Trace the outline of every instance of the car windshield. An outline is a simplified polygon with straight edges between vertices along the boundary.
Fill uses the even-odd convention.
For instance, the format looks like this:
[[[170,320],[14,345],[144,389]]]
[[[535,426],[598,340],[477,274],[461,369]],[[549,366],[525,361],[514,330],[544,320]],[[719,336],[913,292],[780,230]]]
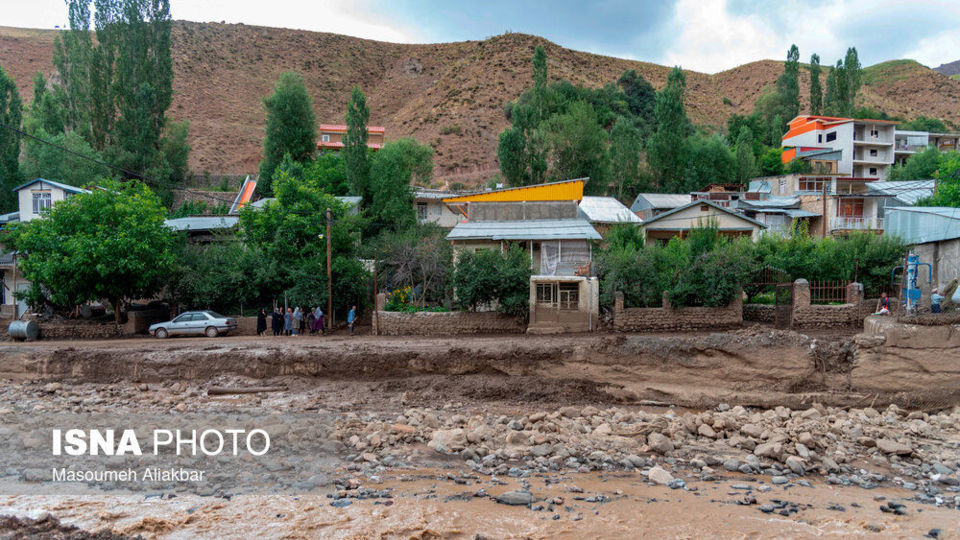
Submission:
[[[226,317],[215,312],[211,311],[206,311],[205,313],[211,317],[217,319],[225,319]]]

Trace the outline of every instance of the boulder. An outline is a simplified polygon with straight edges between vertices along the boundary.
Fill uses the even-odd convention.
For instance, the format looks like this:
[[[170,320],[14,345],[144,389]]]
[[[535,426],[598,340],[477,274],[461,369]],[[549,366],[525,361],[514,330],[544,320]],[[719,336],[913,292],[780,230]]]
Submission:
[[[759,457],[767,457],[767,458],[779,460],[783,452],[783,447],[781,443],[777,442],[771,442],[758,445],[754,450],[753,454]]]
[[[516,490],[512,491],[509,491],[497,496],[496,501],[502,504],[518,506],[524,506],[532,503],[536,501],[536,499],[533,494],[528,491]]]
[[[701,424],[698,428],[698,432],[701,436],[711,438],[716,438],[717,435],[713,428],[706,424]]]
[[[786,459],[785,463],[790,469],[794,473],[801,476],[805,474],[806,470],[804,460],[799,457],[795,456],[790,456]]]
[[[658,466],[651,468],[648,474],[648,479],[653,482],[660,485],[668,485],[675,480],[674,478],[669,472]]]
[[[647,443],[651,450],[660,454],[666,454],[674,450],[674,446],[672,440],[661,433],[653,432],[647,437]]]
[[[876,446],[883,452],[887,454],[908,455],[912,453],[912,448],[905,444],[889,439],[883,438],[876,440]]]
[[[763,432],[762,428],[755,424],[749,423],[743,425],[740,429],[741,433],[747,436],[755,438],[760,438]]]
[[[464,429],[459,428],[448,430],[435,430],[428,445],[432,449],[439,452],[445,451],[449,451],[462,448],[468,443]]]

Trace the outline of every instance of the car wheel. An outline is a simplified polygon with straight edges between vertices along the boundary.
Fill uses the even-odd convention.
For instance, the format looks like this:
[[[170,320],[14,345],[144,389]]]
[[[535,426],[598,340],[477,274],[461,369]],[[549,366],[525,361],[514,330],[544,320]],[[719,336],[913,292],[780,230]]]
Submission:
[[[168,337],[169,335],[166,329],[162,328],[158,328],[155,332],[155,337],[159,339],[164,339]]]
[[[218,330],[214,327],[210,326],[212,327],[207,327],[205,331],[205,335],[210,338],[214,338],[218,336],[219,334]]]

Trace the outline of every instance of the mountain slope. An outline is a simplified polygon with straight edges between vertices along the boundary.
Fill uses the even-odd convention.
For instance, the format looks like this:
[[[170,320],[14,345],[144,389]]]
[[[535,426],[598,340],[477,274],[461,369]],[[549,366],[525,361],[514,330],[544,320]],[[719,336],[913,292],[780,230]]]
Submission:
[[[960,74],[960,59],[952,62],[943,64],[933,70],[941,74],[952,77]]]
[[[191,168],[194,173],[235,174],[256,172],[266,118],[262,102],[281,72],[292,69],[302,74],[313,97],[318,122],[341,124],[350,87],[358,84],[367,93],[371,124],[385,125],[388,140],[410,135],[435,147],[435,175],[442,181],[476,181],[497,172],[496,143],[499,132],[507,125],[501,109],[505,101],[516,98],[532,81],[530,58],[537,43],[547,47],[549,77],[597,87],[615,80],[626,69],[635,69],[659,89],[664,85],[670,67],[573,51],[534,36],[510,33],[479,41],[421,45],[392,44],[333,34],[283,29],[177,21],[173,26],[174,100],[168,116],[191,121]],[[896,61],[873,72],[862,92],[863,104],[909,118],[923,113],[960,126],[960,83],[916,63]],[[758,94],[782,72],[782,61],[762,60],[712,75],[688,71],[688,114],[695,123],[721,127],[731,113],[749,113]],[[26,101],[31,98],[32,75],[38,70],[52,75],[51,51],[55,31],[0,28],[0,66],[14,76]],[[801,71],[801,98],[806,100],[807,72]]]

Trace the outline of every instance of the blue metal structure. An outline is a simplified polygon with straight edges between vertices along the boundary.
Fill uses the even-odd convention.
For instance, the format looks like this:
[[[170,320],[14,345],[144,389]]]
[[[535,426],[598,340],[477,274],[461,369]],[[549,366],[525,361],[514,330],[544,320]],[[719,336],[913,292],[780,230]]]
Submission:
[[[917,305],[922,295],[918,282],[919,278],[919,270],[920,266],[926,266],[928,269],[928,284],[932,284],[932,265],[928,263],[924,263],[920,262],[920,257],[916,254],[910,253],[907,257],[907,262],[906,267],[902,266],[895,267],[891,273],[891,284],[893,283],[897,269],[904,270],[906,273],[904,281],[904,285],[901,291],[901,297],[905,299],[905,305],[907,313],[915,313],[917,309]]]

